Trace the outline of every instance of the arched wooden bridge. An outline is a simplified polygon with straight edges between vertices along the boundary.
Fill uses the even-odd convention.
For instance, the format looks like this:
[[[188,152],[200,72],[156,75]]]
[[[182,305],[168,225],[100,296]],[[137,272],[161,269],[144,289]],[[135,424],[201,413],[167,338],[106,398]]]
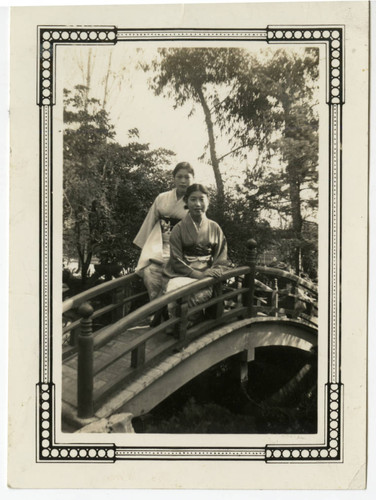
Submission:
[[[233,355],[238,355],[240,380],[244,382],[247,376],[247,363],[252,360],[256,347],[283,345],[308,350],[317,345],[317,288],[311,283],[279,269],[255,266],[255,250],[250,251],[250,265],[229,270],[220,278],[206,278],[149,302],[140,278],[134,273],[100,285],[63,302],[62,419],[73,429],[78,429],[100,419],[107,419],[118,413],[130,413],[136,416],[146,413],[190,380],[217,363]],[[212,299],[203,304],[188,309],[187,299],[190,295],[207,286],[213,287]],[[177,303],[177,318],[165,318],[156,326],[149,326],[151,318],[172,302]]]

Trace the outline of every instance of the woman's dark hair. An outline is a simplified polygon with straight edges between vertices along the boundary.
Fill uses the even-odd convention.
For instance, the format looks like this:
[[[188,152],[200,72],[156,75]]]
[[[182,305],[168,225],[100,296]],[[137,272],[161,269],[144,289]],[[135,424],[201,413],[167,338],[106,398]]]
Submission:
[[[193,192],[198,191],[202,192],[204,194],[209,197],[209,193],[206,187],[201,184],[195,183],[188,187],[185,194],[183,198],[186,204],[187,202],[189,197]]]
[[[175,177],[178,172],[183,169],[187,170],[189,174],[190,173],[194,178],[195,173],[193,167],[187,162],[181,162],[177,164],[173,171],[173,177]]]

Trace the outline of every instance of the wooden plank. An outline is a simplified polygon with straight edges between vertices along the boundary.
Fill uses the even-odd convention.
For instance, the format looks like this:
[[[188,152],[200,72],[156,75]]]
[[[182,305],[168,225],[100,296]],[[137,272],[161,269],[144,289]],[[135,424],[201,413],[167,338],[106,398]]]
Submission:
[[[103,404],[104,400],[125,384],[130,382],[138,373],[158,360],[166,352],[171,352],[171,348],[178,343],[174,338],[165,334],[161,334],[159,335],[164,338],[159,339],[158,345],[156,344],[154,349],[146,353],[145,364],[139,369],[130,367],[130,361],[128,361],[128,366],[124,368],[124,358],[121,358],[101,372],[98,376],[100,380],[106,380],[106,384],[94,391],[94,405],[97,407]]]
[[[94,374],[96,375],[121,358],[127,355],[131,351],[134,344],[138,344],[138,339],[151,330],[148,326],[137,331],[130,331],[124,332],[110,342],[111,345],[107,344],[106,356],[100,355],[103,350],[102,348],[95,352],[94,357]]]
[[[103,370],[111,363],[116,362],[120,358],[130,352],[135,350],[138,346],[145,343],[158,334],[162,332],[170,325],[175,324],[179,319],[174,318],[169,320],[154,328],[147,327],[144,329],[140,329],[135,337],[132,331],[134,338],[125,343],[122,342],[122,346],[117,340],[118,337],[112,340],[106,345],[111,344],[114,348],[114,354],[112,359],[109,359],[107,364],[95,363],[94,373],[99,374]],[[123,340],[124,338],[125,332],[123,332]]]
[[[77,371],[69,366],[63,365],[62,370],[62,400],[68,403],[77,408]]]

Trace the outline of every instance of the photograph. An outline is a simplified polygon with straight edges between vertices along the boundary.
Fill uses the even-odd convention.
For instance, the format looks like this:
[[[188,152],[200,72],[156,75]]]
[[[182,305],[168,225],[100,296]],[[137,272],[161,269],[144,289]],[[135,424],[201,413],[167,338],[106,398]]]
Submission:
[[[63,129],[63,241],[62,427],[64,432],[101,432],[114,421],[127,432],[176,433],[316,433],[317,426],[319,102],[319,49],[313,46],[252,48],[246,45],[196,46],[186,42],[182,48],[118,44],[114,47],[69,47],[57,62],[62,80]]]
[[[366,483],[367,401],[367,360],[369,65],[369,4],[365,2],[238,3],[209,4],[14,8],[11,12],[10,47],[10,221],[8,481],[12,488],[289,489],[363,489]]]

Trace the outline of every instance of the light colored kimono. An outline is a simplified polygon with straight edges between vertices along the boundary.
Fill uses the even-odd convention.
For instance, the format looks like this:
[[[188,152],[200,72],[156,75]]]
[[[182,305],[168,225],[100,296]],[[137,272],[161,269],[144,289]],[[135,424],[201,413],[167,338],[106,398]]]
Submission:
[[[183,198],[177,199],[176,189],[159,194],[150,209],[133,243],[142,249],[136,270],[143,278],[151,300],[157,297],[161,292],[163,278],[162,273],[162,266],[168,261],[170,254],[169,241],[173,223],[178,219],[184,218],[187,212]]]
[[[219,225],[205,216],[202,221],[199,227],[195,224],[189,213],[182,221],[175,226],[171,233],[170,240],[170,258],[165,268],[164,273],[170,279],[166,288],[166,292],[170,292],[190,283],[197,281],[197,279],[189,277],[194,270],[204,271],[209,268],[219,268],[224,271],[228,269],[227,250],[227,245],[225,237]],[[188,300],[188,305],[191,307],[204,302],[210,298],[212,294],[212,288],[210,287],[193,294]],[[174,316],[174,304],[169,307],[170,316]]]

